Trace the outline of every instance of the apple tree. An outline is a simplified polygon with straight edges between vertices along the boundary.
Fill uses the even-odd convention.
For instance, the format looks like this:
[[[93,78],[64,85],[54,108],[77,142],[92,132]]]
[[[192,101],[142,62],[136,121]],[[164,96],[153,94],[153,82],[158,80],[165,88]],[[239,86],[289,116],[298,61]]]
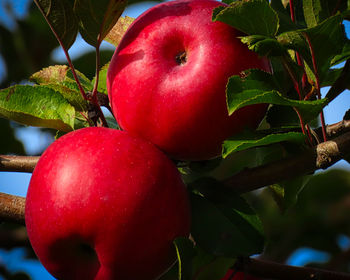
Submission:
[[[258,128],[246,127],[223,140],[219,156],[199,159],[170,157],[186,185],[191,208],[191,235],[173,239],[172,249],[178,260],[158,279],[248,279],[253,276],[259,279],[350,279],[350,248],[344,248],[338,243],[339,237],[350,237],[349,203],[350,187],[350,172],[342,169],[327,169],[340,160],[350,161],[350,111],[343,111],[343,119],[329,124],[322,110],[340,95],[347,97],[349,110],[350,52],[345,27],[350,18],[350,1],[343,0],[226,0],[224,5],[220,5],[210,11],[210,22],[219,23],[237,31],[235,39],[257,57],[268,59],[271,70],[253,65],[224,79],[225,113],[229,117],[249,108],[266,108],[266,113]],[[8,66],[8,78],[0,88],[0,128],[2,132],[1,142],[0,171],[33,172],[41,156],[27,156],[20,141],[15,138],[13,132],[19,124],[38,127],[50,132],[59,142],[74,131],[82,131],[88,127],[106,127],[116,130],[127,130],[117,117],[118,111],[110,100],[109,69],[112,53],[99,50],[104,39],[118,49],[128,28],[135,20],[122,14],[126,6],[134,3],[121,0],[94,1],[90,0],[34,0],[35,7],[29,16],[32,21],[21,23],[23,30],[32,30],[24,34],[33,45],[45,37],[45,46],[40,50],[27,43],[22,57],[10,56],[17,47],[10,32],[2,32],[0,49]],[[25,198],[0,192],[0,206],[1,230],[5,237],[3,248],[26,247],[31,257],[35,257],[27,237],[20,238],[15,234],[25,230]],[[327,253],[327,261],[311,263],[304,267],[286,265],[288,258],[297,248],[307,247]],[[79,32],[86,43],[95,49],[93,57],[72,60],[68,52]],[[148,120],[147,100],[142,100],[137,121],[146,136],[151,129]],[[50,58],[51,51],[57,46],[57,42],[65,53],[67,64],[59,65]],[[118,83],[127,84],[139,71],[127,71]],[[137,85],[137,94],[141,94],[154,86],[140,81]],[[175,61],[181,64],[188,60],[183,54],[176,53]],[[198,104],[192,103],[190,113],[198,111],[202,100],[198,100]],[[203,82],[215,78],[202,70]],[[250,110],[244,117],[255,118],[258,110]],[[198,146],[209,140],[195,135]],[[6,278],[15,277],[4,268],[1,272]],[[178,145],[182,146],[193,140],[184,138]],[[206,109],[203,113],[209,115],[218,113]],[[122,53],[117,61],[122,61],[127,54]],[[124,99],[132,105],[139,100],[135,100]],[[139,245],[138,251],[151,247]],[[153,21],[155,28],[161,15]],[[193,14],[191,22],[199,22]],[[135,160],[140,161],[140,154],[135,155]],[[128,45],[137,40],[133,36]],[[170,42],[169,51],[176,42]],[[218,58],[213,51],[213,61]],[[98,229],[104,231],[102,222]],[[40,176],[36,176],[36,181],[40,183]],[[36,208],[40,208],[40,202],[36,202]],[[156,237],[153,246],[158,247]],[[221,73],[218,65],[215,72]],[[245,57],[241,56],[238,60],[244,61]],[[180,84],[181,91],[187,89]],[[97,161],[90,155],[91,162]],[[147,72],[147,65],[141,69]],[[200,67],[207,70],[207,64]]]

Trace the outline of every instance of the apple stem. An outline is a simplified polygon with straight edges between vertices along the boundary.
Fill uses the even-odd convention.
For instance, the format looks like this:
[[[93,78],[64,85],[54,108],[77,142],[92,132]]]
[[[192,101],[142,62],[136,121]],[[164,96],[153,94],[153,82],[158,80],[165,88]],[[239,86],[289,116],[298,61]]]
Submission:
[[[97,100],[97,95],[99,80],[100,62],[100,43],[98,42],[95,48],[96,50],[96,68],[95,81],[93,91],[93,97],[92,95],[93,100]]]
[[[93,89],[92,94],[89,98],[89,100],[92,104],[93,106],[91,107],[94,112],[95,110],[97,114],[93,114],[96,118],[93,119],[94,124],[97,125],[97,120],[100,119],[102,123],[102,126],[107,127],[108,127],[108,125],[104,115],[101,109],[100,105],[98,101],[98,87],[99,81],[100,61],[100,46],[101,42],[99,41],[98,41],[95,47],[96,57],[95,61],[96,61],[95,81]]]

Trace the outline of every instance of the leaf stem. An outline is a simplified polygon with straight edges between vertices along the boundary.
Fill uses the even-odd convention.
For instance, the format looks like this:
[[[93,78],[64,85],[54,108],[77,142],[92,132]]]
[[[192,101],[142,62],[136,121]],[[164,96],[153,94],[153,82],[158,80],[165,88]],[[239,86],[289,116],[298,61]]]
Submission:
[[[38,8],[43,15],[50,28],[60,45],[63,50],[70,68],[71,68],[72,73],[75,80],[81,93],[84,100],[88,100],[87,96],[78,78],[73,64],[71,60],[67,49],[64,45],[62,41],[58,35],[54,28],[48,19],[44,11],[39,4],[37,0],[34,0],[35,3]]]
[[[291,19],[294,23],[295,21],[295,17],[294,8],[294,4],[293,0],[289,0],[289,4],[290,10]]]
[[[314,72],[316,80],[316,90],[317,98],[320,99],[321,99],[320,85],[320,81],[319,76],[318,69],[316,61],[315,53],[309,37],[307,33],[304,32],[303,34],[305,37],[308,43],[309,48],[311,53]],[[323,110],[320,113],[321,122],[323,135],[323,140],[326,141],[327,141],[326,130],[325,120]]]
[[[306,127],[303,120],[301,115],[297,108],[295,107],[293,107],[293,108],[297,115],[299,119],[300,123],[300,125],[302,132],[307,138],[309,146],[312,146],[312,138],[310,134],[310,133],[306,133],[305,128]],[[309,132],[309,130],[307,131]]]
[[[94,109],[97,110],[98,114],[99,117],[102,122],[102,124],[104,127],[108,127],[108,125],[104,115],[101,109],[101,107],[98,101],[98,87],[99,81],[100,61],[100,46],[101,42],[99,39],[95,47],[96,55],[95,64],[96,62],[95,78],[96,76],[95,81],[92,93],[90,100],[93,104],[94,105]]]
[[[296,52],[296,56],[298,65],[303,68],[304,73],[303,74],[302,80],[302,84],[301,88],[304,89],[306,84],[306,75],[305,68],[303,60],[300,55],[299,52]],[[293,0],[289,0],[290,11],[292,23],[293,21],[295,24],[294,4]],[[299,96],[300,100],[302,100],[301,90],[299,88],[299,83],[298,86],[298,91],[297,89]]]
[[[97,95],[99,80],[100,62],[100,43],[97,43],[96,48],[95,46],[96,52],[96,64],[95,81],[93,90],[93,94],[92,98],[97,102]]]
[[[284,67],[287,71],[292,80],[294,87],[297,92],[299,96],[299,99],[301,99],[301,96],[300,85],[296,76],[294,72],[290,66],[288,60],[286,56],[282,57],[282,62]],[[299,119],[301,128],[304,135],[307,137],[309,145],[311,146],[312,144],[312,138],[310,134],[305,132],[305,125],[301,115],[297,109],[298,108],[293,107],[293,108],[297,114]]]
[[[76,73],[75,68],[71,60],[68,52],[62,44],[60,43],[63,50],[65,54],[67,61],[72,72],[74,78],[78,86],[80,92],[83,98],[88,101],[89,100],[84,90]]]

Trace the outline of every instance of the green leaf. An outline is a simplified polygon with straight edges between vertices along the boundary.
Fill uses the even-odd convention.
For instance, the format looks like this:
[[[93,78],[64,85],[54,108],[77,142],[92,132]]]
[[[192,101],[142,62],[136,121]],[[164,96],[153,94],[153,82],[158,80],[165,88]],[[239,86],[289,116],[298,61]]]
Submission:
[[[106,41],[112,44],[117,47],[123,36],[127,30],[128,28],[135,19],[131,17],[126,16],[124,17],[120,17],[116,24],[114,26],[110,31],[105,38],[105,42]]]
[[[272,144],[286,141],[298,143],[300,144],[304,142],[305,138],[303,134],[298,132],[278,133],[270,134],[266,135],[261,133],[259,131],[255,132],[245,132],[228,139],[228,140],[224,141],[222,154],[225,159],[229,154],[240,151],[255,147],[271,145]]]
[[[64,131],[71,131],[74,127],[74,122],[75,110],[61,94],[47,86],[14,85],[14,86],[0,90],[0,116],[7,118],[26,125],[37,126],[56,129]]]
[[[181,237],[174,240],[174,243],[176,250],[178,262],[178,279],[181,280],[191,280],[192,274],[192,260],[195,254],[194,245],[192,241],[187,238],[186,238]]]
[[[35,73],[30,77],[30,81],[34,82],[41,85],[53,84],[57,84],[64,85],[72,89],[79,90],[75,80],[72,72],[68,66],[64,65],[56,65],[54,66],[50,66],[43,69]],[[75,70],[78,78],[83,87],[87,91],[92,91],[93,85],[89,79],[82,73],[77,70]]]
[[[282,3],[281,0],[271,0],[271,6],[277,14],[279,19],[279,24],[278,33],[280,33],[284,32],[298,29],[296,25],[291,19],[290,15],[285,8]]]
[[[289,99],[283,96],[275,89],[277,86],[272,75],[266,72],[259,70],[250,70],[246,72],[248,75],[241,78],[238,76],[232,76],[229,80],[226,90],[228,109],[230,115],[240,108],[249,105],[261,103],[276,104],[276,105],[291,106],[297,108],[300,113],[306,121],[314,119],[319,114],[323,107],[327,105],[328,101],[326,99],[311,101],[301,101]]]
[[[55,35],[58,40],[67,51],[74,42],[76,38],[78,30],[78,25],[72,8],[71,1],[65,0],[34,0],[35,4],[36,4],[48,23]]]
[[[109,64],[110,63],[108,63],[101,68],[99,72],[99,78],[98,91],[102,93],[107,94],[107,75]],[[96,76],[95,76],[92,81],[93,85],[94,84],[96,80]]]
[[[218,280],[222,279],[225,275],[228,269],[233,266],[237,259],[233,258],[217,257],[209,254],[197,246],[196,248],[197,254],[193,259],[192,263],[193,263],[193,279],[200,280]]]
[[[109,128],[118,129],[116,130],[121,130],[120,126],[119,125],[116,121],[114,117],[112,116],[105,116],[105,118],[107,122]]]
[[[249,35],[261,35],[270,37],[274,36],[277,32],[279,23],[277,14],[269,5],[268,1],[264,0],[252,0],[250,1],[239,1],[233,2],[230,6],[226,7],[220,7],[215,9],[212,17],[213,21],[220,21],[225,23]]]
[[[290,127],[299,128],[300,126],[300,121],[297,115],[293,109],[292,107],[286,106],[274,105],[270,107],[266,116],[266,120],[268,124],[269,124],[271,128]]]
[[[329,16],[324,6],[327,5],[327,0],[326,1],[322,0],[304,0],[303,3],[303,8],[305,20],[307,24],[308,27],[313,27],[315,26]]]
[[[191,232],[196,243],[206,251],[216,256],[233,258],[239,255],[249,255],[258,253],[262,251],[264,244],[264,239],[260,220],[244,199],[236,195],[231,191],[225,189],[214,182],[212,186],[200,187],[197,182],[196,188],[200,190],[200,195],[191,194],[192,218],[192,228]],[[204,184],[211,184],[207,177]]]
[[[75,0],[74,11],[77,16],[79,20],[79,30],[84,40],[89,44],[95,47],[99,46],[102,41],[113,27],[116,23],[124,10],[126,6],[127,0],[101,0],[97,1],[91,0]]]
[[[281,182],[281,183],[270,186],[270,188],[273,192],[274,193],[274,197],[279,207],[282,211],[283,212],[287,211],[289,208],[296,204],[298,197],[299,193],[301,192],[308,182],[310,180],[311,176],[301,176],[292,179],[288,181]]]
[[[350,58],[350,40],[347,40],[345,44],[344,45],[342,52],[338,55],[337,55],[332,59],[331,64],[333,66],[338,64]]]
[[[286,53],[286,50],[276,39],[260,35],[249,35],[251,36],[246,36],[241,38],[241,41],[245,44],[247,44],[249,49],[257,53],[261,56],[281,56]]]
[[[332,69],[331,67],[327,73],[324,78],[322,82],[321,87],[323,87],[332,86],[334,83],[339,77],[341,73],[343,68],[338,68]],[[349,84],[350,86],[350,83]]]
[[[341,53],[345,43],[345,34],[342,25],[342,16],[338,14],[324,21],[319,25],[315,27],[305,30],[305,33],[307,33],[311,43],[312,47],[314,50],[318,73],[321,79],[324,77],[324,73],[330,68],[333,57]],[[315,74],[315,69],[312,68]],[[311,69],[311,64],[309,64],[309,65]]]
[[[338,14],[329,18],[318,25],[314,27],[306,29],[301,29],[280,34],[277,39],[281,44],[287,48],[298,51],[306,62],[308,67],[313,70],[314,75],[315,74],[315,70],[313,66],[311,53],[310,52],[310,47],[306,39],[306,35],[308,37],[314,52],[318,75],[320,77],[321,83],[331,65],[332,58],[341,53],[345,43],[345,35],[341,24],[343,19],[341,15]]]
[[[305,20],[307,24],[308,27],[313,27],[320,23],[329,17],[333,15],[338,11],[342,11],[346,10],[347,6],[346,0],[335,1],[333,0],[304,0],[303,3],[303,8]]]
[[[46,87],[54,90],[62,95],[76,110],[81,112],[83,111],[87,111],[88,109],[88,101],[84,100],[80,92],[75,89],[72,89],[67,86],[58,84],[47,84]]]
[[[74,79],[73,75],[68,66],[64,65],[57,65],[55,66],[50,66],[41,70],[41,71],[34,73],[30,78],[31,81],[36,83],[40,85],[45,85],[49,87],[62,94],[63,97],[79,111],[86,111],[88,105],[87,101],[83,98],[77,85]],[[92,90],[92,85],[90,81],[83,74],[76,70],[76,72],[80,81],[83,86],[85,91]]]

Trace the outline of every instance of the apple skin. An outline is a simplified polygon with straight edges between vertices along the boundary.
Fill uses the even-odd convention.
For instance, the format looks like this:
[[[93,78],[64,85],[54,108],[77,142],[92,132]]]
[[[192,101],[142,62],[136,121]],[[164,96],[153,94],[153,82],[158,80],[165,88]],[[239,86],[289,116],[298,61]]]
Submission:
[[[112,129],[95,127],[81,129],[67,134],[51,144],[41,157],[32,175],[27,195],[25,211],[25,219],[30,242],[40,261],[51,274],[59,279],[131,280],[140,279],[155,279],[172,265],[177,257],[172,242],[176,237],[189,235],[190,227],[190,208],[186,188],[176,167],[167,157],[152,144],[141,139],[130,136],[128,133]]]
[[[234,272],[234,270],[230,269],[226,272],[228,273],[220,280],[258,280],[260,279],[253,276],[252,276],[241,271],[236,271],[233,277],[231,278],[230,278]]]
[[[242,108],[229,117],[227,107],[225,89],[229,77],[247,69],[256,68],[271,71],[269,61],[265,58],[260,58],[241,43],[237,36],[243,36],[240,32],[221,22],[211,22],[213,8],[225,4],[210,0],[179,0],[159,4],[144,13],[134,21],[125,34],[113,56],[107,73],[107,88],[112,109],[120,126],[131,134],[140,136],[152,142],[173,158],[185,160],[204,160],[220,155],[222,142],[231,135],[242,131],[245,127],[256,128],[263,118],[268,104],[258,104]],[[180,63],[180,55],[185,52],[186,59]]]

